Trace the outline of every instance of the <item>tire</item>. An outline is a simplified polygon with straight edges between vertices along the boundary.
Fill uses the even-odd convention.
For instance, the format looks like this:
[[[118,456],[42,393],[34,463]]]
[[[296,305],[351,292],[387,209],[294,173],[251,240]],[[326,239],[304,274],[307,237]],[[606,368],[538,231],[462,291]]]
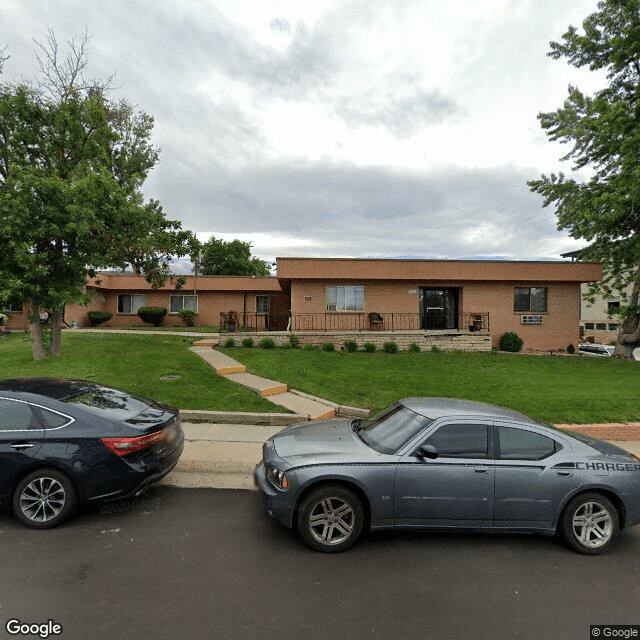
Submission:
[[[72,483],[66,475],[54,469],[40,469],[24,477],[16,488],[13,497],[13,510],[17,518],[27,527],[38,529],[46,529],[59,525],[71,516],[75,510],[77,502],[77,496],[76,491]]]
[[[598,493],[586,493],[575,497],[569,503],[562,514],[561,527],[564,538],[572,548],[581,553],[589,555],[596,555],[605,553],[615,544],[619,531],[619,517],[616,509],[609,499]]]
[[[343,551],[355,543],[363,528],[364,514],[361,501],[354,492],[347,488],[337,485],[325,485],[314,490],[303,500],[298,511],[297,521],[299,533],[306,544],[311,548],[318,551],[330,553]]]

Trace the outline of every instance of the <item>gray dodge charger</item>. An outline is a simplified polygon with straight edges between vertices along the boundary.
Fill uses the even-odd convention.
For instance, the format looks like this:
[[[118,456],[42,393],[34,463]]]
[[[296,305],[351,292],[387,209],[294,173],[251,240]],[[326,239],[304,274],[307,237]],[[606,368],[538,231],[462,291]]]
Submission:
[[[410,398],[401,400],[370,419],[303,423],[285,429],[264,443],[262,460],[255,469],[255,481],[261,491],[263,506],[272,517],[288,527],[296,527],[306,544],[317,551],[340,552],[353,544],[364,529],[414,529],[530,532],[549,535],[559,532],[576,551],[591,555],[604,553],[614,545],[620,529],[640,523],[640,459],[617,446],[578,434],[564,432],[514,411],[489,404],[441,398]]]

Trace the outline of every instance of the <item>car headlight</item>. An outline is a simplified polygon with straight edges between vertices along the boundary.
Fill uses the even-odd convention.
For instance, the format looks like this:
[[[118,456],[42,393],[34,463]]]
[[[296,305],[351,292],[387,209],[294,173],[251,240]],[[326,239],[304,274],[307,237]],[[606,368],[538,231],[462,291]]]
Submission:
[[[288,490],[289,486],[289,480],[287,474],[283,471],[271,465],[267,465],[267,479],[277,488],[284,490]]]

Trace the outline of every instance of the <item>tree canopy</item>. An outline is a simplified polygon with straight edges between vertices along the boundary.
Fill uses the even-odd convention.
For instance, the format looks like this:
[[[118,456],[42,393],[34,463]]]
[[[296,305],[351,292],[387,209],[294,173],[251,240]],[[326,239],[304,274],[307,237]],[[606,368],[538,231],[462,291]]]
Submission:
[[[605,275],[603,281],[591,286],[590,292],[624,297],[624,289],[633,284],[632,294],[620,308],[623,323],[618,338],[617,355],[630,357],[634,347],[640,344],[640,126],[640,0],[601,0],[597,11],[585,18],[581,31],[571,25],[560,42],[552,42],[549,57],[565,60],[571,65],[606,72],[606,86],[591,95],[586,95],[576,87],[570,85],[564,105],[555,111],[539,114],[538,118],[549,139],[572,145],[562,160],[572,160],[574,173],[571,178],[562,173],[545,175],[528,183],[531,189],[544,197],[544,206],[556,205],[557,227],[588,243],[579,257],[602,262]]]
[[[145,199],[140,188],[158,160],[158,151],[150,142],[154,119],[123,101],[110,99],[109,79],[95,82],[85,78],[88,36],[70,42],[67,56],[60,57],[55,36],[50,31],[47,43],[38,45],[41,74],[37,83],[0,83],[0,246],[0,303],[16,298],[27,302],[35,358],[59,352],[62,313],[66,304],[89,302],[85,289],[86,277],[101,268],[124,268],[129,264],[156,286],[167,280],[171,256],[191,255],[196,242],[192,233],[181,229],[180,222],[167,219],[159,202]],[[51,325],[50,344],[43,340],[41,311],[48,312]]]
[[[256,257],[251,257],[251,244],[236,239],[228,242],[212,237],[202,245],[199,266],[199,272],[204,275],[241,275],[264,276],[270,275],[269,265],[264,261]]]

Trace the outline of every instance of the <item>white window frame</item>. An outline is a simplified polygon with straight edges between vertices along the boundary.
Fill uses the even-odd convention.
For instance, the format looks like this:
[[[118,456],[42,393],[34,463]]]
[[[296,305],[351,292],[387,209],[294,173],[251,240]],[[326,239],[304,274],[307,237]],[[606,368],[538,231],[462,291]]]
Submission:
[[[170,294],[169,310],[169,314],[173,315],[177,315],[181,310],[186,309],[193,309],[197,314],[198,310],[198,296],[191,294]],[[181,298],[182,300],[179,308],[174,311],[174,299],[178,299],[176,298]],[[185,298],[189,298],[193,300],[193,306],[185,305]]]
[[[326,309],[330,312],[360,312],[365,310],[365,289],[364,285],[328,285],[326,289]]]
[[[121,315],[136,315],[138,310],[142,307],[146,306],[146,294],[122,293],[117,296],[117,313]],[[121,304],[121,298],[124,299],[125,297],[129,297],[129,311],[119,309],[125,306]]]

